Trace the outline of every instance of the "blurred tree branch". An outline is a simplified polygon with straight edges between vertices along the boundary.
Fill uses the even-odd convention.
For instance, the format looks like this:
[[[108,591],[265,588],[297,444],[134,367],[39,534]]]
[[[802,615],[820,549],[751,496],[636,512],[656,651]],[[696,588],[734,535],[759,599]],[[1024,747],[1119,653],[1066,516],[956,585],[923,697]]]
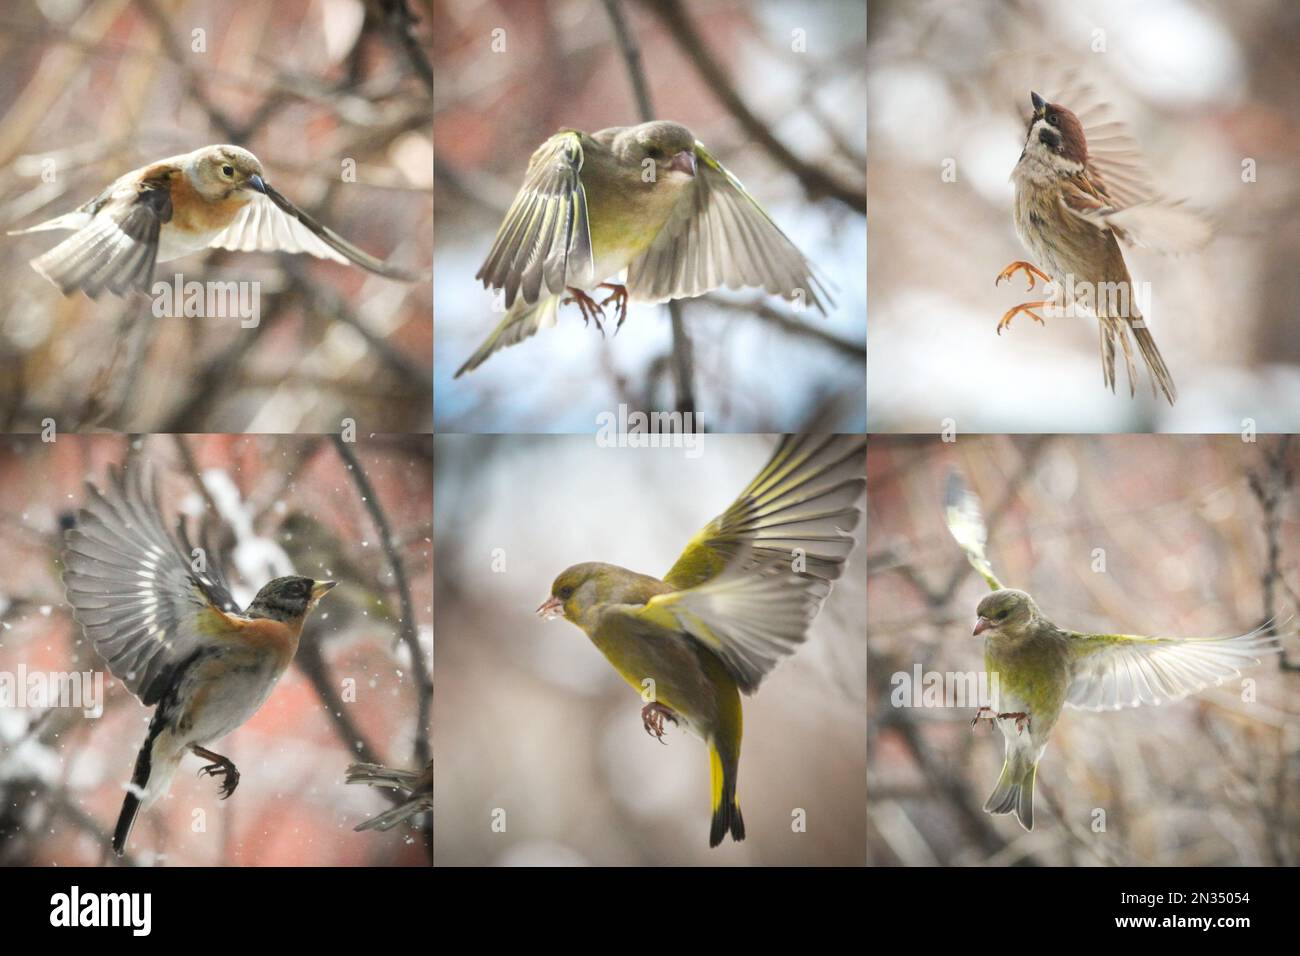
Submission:
[[[684,414],[693,413],[696,407],[693,378],[693,350],[689,336],[685,328],[681,302],[671,299],[667,304],[669,310],[672,336],[672,370],[676,396],[675,407],[677,412]],[[603,0],[618,45],[628,71],[639,113],[644,123],[656,119],[642,64],[640,49],[628,25],[619,0]]]
[[[705,80],[707,85],[752,138],[758,142],[777,162],[794,174],[811,197],[830,196],[862,214],[866,215],[866,192],[838,181],[827,172],[795,155],[775,135],[768,126],[751,111],[712,54],[696,29],[680,0],[642,0],[643,4],[659,18]],[[606,0],[607,6],[617,0]]]

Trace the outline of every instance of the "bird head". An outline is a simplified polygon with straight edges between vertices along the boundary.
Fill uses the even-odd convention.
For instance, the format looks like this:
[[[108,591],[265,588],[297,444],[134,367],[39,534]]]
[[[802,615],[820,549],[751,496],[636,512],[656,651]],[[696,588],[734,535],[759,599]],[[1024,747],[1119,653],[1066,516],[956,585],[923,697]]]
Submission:
[[[328,580],[319,581],[299,576],[282,576],[274,579],[262,587],[248,608],[247,617],[266,618],[283,622],[290,622],[302,619],[315,605],[324,594],[336,586],[337,582]]]
[[[695,137],[687,127],[668,121],[652,121],[623,131],[614,141],[613,149],[622,161],[647,168],[647,160],[654,163],[656,175],[652,181],[686,182],[694,178],[696,170]]]
[[[588,562],[569,567],[556,578],[552,585],[550,597],[537,608],[537,614],[547,620],[560,616],[582,627],[585,616],[591,609],[607,605],[643,604],[656,594],[672,590],[670,586],[659,580],[615,565],[598,562]]]
[[[235,191],[249,189],[262,193],[266,192],[262,166],[259,160],[248,150],[232,145],[219,145],[200,150],[194,155],[189,172],[197,190],[208,199],[225,199]]]
[[[987,640],[1018,640],[1031,632],[1033,623],[1038,619],[1038,610],[1032,598],[1026,592],[1014,589],[1001,589],[988,594],[977,607],[977,622],[973,632],[975,636],[984,634]]]
[[[1075,114],[1063,106],[1045,101],[1038,93],[1030,92],[1033,113],[1029,119],[1025,152],[1038,158],[1064,175],[1073,175],[1081,169],[1088,159],[1087,147],[1082,125]]]

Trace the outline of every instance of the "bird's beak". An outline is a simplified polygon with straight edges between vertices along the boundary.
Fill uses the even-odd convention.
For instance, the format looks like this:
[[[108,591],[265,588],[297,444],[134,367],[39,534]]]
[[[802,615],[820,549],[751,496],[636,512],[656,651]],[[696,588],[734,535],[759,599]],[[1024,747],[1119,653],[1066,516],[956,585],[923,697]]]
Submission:
[[[676,154],[672,159],[670,163],[669,168],[686,174],[690,176],[694,176],[696,172],[696,158],[693,150],[683,150]]]
[[[973,636],[978,636],[986,630],[993,627],[993,623],[988,618],[981,616],[978,619],[973,632]]]
[[[262,194],[267,194],[267,187],[261,176],[255,174],[248,177],[247,182],[247,186]]]
[[[1039,94],[1031,91],[1031,101],[1036,115],[1043,112],[1047,103]]]
[[[558,598],[553,596],[549,598],[538,607],[536,614],[544,620],[550,620],[556,617],[563,615],[563,602]]]
[[[314,581],[311,591],[311,598],[313,602],[318,600],[326,593],[332,589],[337,585],[337,581],[326,580],[322,581]]]

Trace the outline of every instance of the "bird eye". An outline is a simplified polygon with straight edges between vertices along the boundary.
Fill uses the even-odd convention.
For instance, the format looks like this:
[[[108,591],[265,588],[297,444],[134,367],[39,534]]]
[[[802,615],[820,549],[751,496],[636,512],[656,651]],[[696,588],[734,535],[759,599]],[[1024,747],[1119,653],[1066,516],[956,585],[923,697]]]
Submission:
[[[232,177],[234,173],[234,170],[232,166],[228,164],[222,166],[222,173],[227,177]]]
[[[1003,609],[995,615],[996,619],[1001,620],[1006,619],[1010,613],[1009,609]]]
[[[1058,114],[1054,113],[1049,113],[1046,117],[1048,123],[1053,126],[1059,126],[1059,119]]]
[[[572,596],[574,588],[566,586],[561,588],[557,593],[557,596],[562,600],[567,601]]]

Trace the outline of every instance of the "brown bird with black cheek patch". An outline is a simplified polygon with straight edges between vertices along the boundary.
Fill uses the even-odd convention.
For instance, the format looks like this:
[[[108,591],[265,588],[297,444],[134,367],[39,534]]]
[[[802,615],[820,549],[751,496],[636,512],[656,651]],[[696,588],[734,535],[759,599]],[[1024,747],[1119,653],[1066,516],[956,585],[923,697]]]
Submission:
[[[1011,178],[1015,186],[1014,222],[1018,235],[1034,261],[1014,261],[998,275],[997,284],[1024,270],[1032,290],[1036,278],[1055,285],[1054,296],[1014,306],[998,322],[998,334],[1021,312],[1043,324],[1043,318],[1033,310],[1051,306],[1079,305],[1097,316],[1100,326],[1100,346],[1105,384],[1114,392],[1117,343],[1125,355],[1131,395],[1135,392],[1136,372],[1129,337],[1130,331],[1155,386],[1172,405],[1177,393],[1171,374],[1139,310],[1118,240],[1176,253],[1201,246],[1209,237],[1209,229],[1195,216],[1153,196],[1140,171],[1132,145],[1112,123],[1103,140],[1105,148],[1096,155],[1089,152],[1089,131],[1074,112],[1031,92],[1032,107],[1025,145]]]
[[[65,538],[63,581],[75,618],[113,673],[145,706],[156,706],[114,833],[113,850],[122,855],[138,813],[164,795],[187,751],[211,761],[199,773],[222,776],[221,799],[232,795],[241,777],[232,761],[204,746],[231,732],[250,718],[265,701],[294,656],[306,615],[335,583],[296,576],[281,576],[264,585],[244,613],[236,605],[211,548],[203,548],[205,571],[193,571],[195,552],[181,522],[176,536],[169,532],[158,509],[156,489],[138,467],[129,476],[113,470],[106,494],[88,486],[88,499]]]

